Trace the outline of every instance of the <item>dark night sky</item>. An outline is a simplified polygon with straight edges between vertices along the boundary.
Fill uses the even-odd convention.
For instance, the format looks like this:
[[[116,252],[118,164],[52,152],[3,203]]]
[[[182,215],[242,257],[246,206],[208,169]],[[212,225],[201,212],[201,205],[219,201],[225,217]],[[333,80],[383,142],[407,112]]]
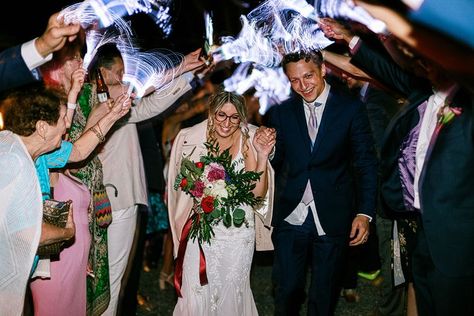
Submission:
[[[225,35],[237,35],[241,26],[239,16],[248,13],[249,9],[244,7],[241,0],[174,0],[172,8],[173,24],[173,31],[169,39],[164,40],[160,31],[151,18],[143,14],[139,14],[130,18],[133,27],[136,32],[140,46],[146,49],[151,48],[167,48],[185,54],[201,46],[203,41],[204,30],[203,13],[205,9],[212,9],[214,16],[215,41],[219,37]],[[1,49],[12,45],[19,44],[40,35],[44,30],[50,15],[64,7],[79,1],[57,0],[44,0],[31,2],[15,1],[9,4],[13,9],[8,11],[3,9],[0,20],[0,45]],[[248,0],[244,2],[252,7],[260,1],[254,0]]]

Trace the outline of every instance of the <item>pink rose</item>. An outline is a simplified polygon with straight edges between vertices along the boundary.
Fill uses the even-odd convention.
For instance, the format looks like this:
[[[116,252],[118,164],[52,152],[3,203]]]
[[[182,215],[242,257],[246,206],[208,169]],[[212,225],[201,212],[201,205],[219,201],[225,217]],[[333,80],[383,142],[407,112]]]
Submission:
[[[190,192],[194,197],[198,198],[202,197],[204,190],[205,186],[203,182],[200,180],[196,180],[193,187],[190,191]]]
[[[225,178],[225,172],[224,168],[220,165],[216,163],[212,163],[209,165],[210,169],[208,173],[207,178],[209,182],[213,182],[219,180],[224,180]]]

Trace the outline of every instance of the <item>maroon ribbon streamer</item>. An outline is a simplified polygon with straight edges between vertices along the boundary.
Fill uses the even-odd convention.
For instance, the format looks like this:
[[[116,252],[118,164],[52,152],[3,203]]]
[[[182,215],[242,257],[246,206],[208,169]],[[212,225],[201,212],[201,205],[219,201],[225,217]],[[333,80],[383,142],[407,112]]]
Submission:
[[[199,222],[199,214],[195,214],[188,219],[183,228],[179,244],[178,255],[176,260],[176,264],[174,278],[174,283],[175,287],[178,297],[182,297],[181,289],[182,285],[183,264],[188,240],[189,233],[192,226],[193,219],[197,216]],[[206,271],[206,265],[205,256],[201,245],[198,241],[200,254],[199,268],[199,272],[200,284],[205,286],[208,282]]]

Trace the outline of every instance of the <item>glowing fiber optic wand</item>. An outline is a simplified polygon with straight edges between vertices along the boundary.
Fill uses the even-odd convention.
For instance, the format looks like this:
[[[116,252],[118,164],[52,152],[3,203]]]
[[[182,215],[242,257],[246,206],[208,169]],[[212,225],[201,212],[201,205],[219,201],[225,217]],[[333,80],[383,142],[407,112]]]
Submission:
[[[204,59],[206,66],[208,66],[212,63],[211,49],[214,43],[213,42],[213,28],[212,13],[205,11],[204,13],[205,35],[204,42],[201,51],[201,55],[199,56]]]

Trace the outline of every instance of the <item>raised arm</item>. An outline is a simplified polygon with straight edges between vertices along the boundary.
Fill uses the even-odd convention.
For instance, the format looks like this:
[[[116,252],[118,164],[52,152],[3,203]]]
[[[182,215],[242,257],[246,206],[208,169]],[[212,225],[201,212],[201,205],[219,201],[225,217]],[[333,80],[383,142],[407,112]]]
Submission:
[[[110,100],[107,102],[111,102],[112,106],[109,112],[101,118],[91,127],[86,129],[79,139],[75,142],[74,142],[71,154],[69,158],[68,162],[77,162],[86,159],[96,147],[100,143],[105,141],[105,137],[107,133],[117,120],[118,120],[128,113],[131,106],[131,100],[127,95],[123,95],[114,102]]]
[[[332,65],[345,72],[346,72],[355,78],[360,79],[367,81],[373,79],[365,72],[351,63],[351,57],[338,54],[334,53],[330,51],[323,51],[323,56],[325,63],[330,63],[329,68]]]
[[[467,76],[472,76],[474,73],[474,56],[471,50],[448,37],[436,31],[413,24],[397,12],[387,7],[363,1],[357,1],[357,4],[369,12],[373,17],[382,21],[386,24],[388,29],[392,34],[418,51],[422,55],[435,61],[445,69],[458,75]]]
[[[393,89],[405,95],[409,95],[413,89],[420,86],[425,80],[418,78],[407,72],[391,59],[387,56],[383,55],[367,46],[349,30],[333,19],[321,19],[321,28],[328,38],[340,39],[346,42],[349,46],[353,55],[350,61],[356,66],[360,68],[376,80],[391,89]]]
[[[252,144],[256,151],[255,164],[253,171],[262,172],[259,181],[257,181],[256,185],[253,191],[254,195],[257,196],[263,197],[266,195],[268,188],[268,169],[269,165],[268,163],[269,157],[275,145],[276,141],[276,133],[274,129],[262,126],[258,128],[252,141]]]
[[[162,113],[177,101],[182,96],[192,88],[189,82],[189,77],[181,76],[172,81],[167,88],[157,91],[138,100],[131,110],[130,116],[127,121],[129,123],[135,123],[149,119]]]
[[[0,91],[2,91],[33,82],[41,77],[36,68],[52,59],[51,53],[62,48],[67,40],[73,40],[80,29],[80,24],[75,24],[65,25],[62,21],[58,21],[57,17],[59,13],[55,13],[50,17],[45,31],[40,37],[20,45],[6,49],[0,53]]]
[[[67,121],[66,126],[68,129],[71,125],[77,104],[77,99],[80,92],[84,83],[85,76],[86,72],[82,67],[73,72],[71,80],[71,87],[68,93],[67,100]]]
[[[188,73],[193,77],[194,73],[201,72],[206,66],[205,62],[199,57],[200,49],[197,50],[192,52],[186,55],[183,60],[180,64],[173,68],[168,70],[165,74],[163,80],[162,78],[163,85],[167,85],[173,80],[187,73]],[[151,93],[155,90],[155,87],[150,87],[144,95],[147,95]],[[213,67],[207,67],[207,69],[211,69]]]
[[[39,54],[43,57],[45,57],[54,52],[62,48],[67,41],[71,42],[75,39],[80,30],[80,24],[64,24],[63,20],[58,20],[59,11],[50,17],[45,31],[40,37],[36,39],[35,46]]]

